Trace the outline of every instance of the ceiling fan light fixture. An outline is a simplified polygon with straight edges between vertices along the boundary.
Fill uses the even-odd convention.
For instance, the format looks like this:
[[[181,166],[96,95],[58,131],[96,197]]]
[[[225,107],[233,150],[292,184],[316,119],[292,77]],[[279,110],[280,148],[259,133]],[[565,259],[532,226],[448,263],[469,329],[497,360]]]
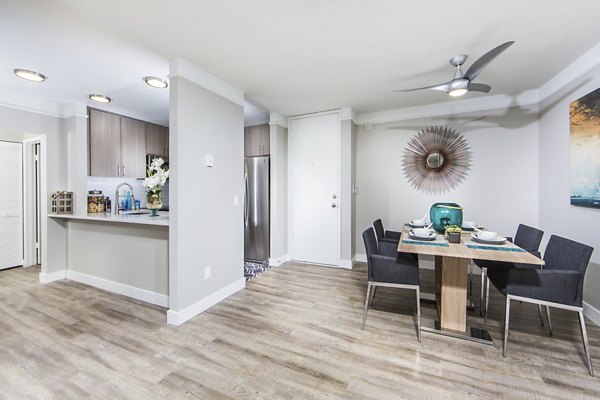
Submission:
[[[110,103],[112,99],[107,96],[100,94],[90,94],[89,97],[90,100],[102,103]]]
[[[35,71],[24,69],[20,69],[18,68],[13,71],[16,76],[29,81],[38,82],[44,82],[47,78],[46,76],[42,74]]]
[[[151,76],[147,76],[143,78],[143,79],[146,84],[154,88],[167,88],[168,84],[166,80],[157,77]]]
[[[464,95],[469,90],[465,89],[455,89],[447,93],[451,96],[456,97]]]

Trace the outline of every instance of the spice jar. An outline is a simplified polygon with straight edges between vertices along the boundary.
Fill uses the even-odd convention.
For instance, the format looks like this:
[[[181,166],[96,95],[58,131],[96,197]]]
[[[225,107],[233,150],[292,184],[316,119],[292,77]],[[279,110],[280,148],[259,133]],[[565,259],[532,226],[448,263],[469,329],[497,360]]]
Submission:
[[[105,211],[104,198],[102,191],[98,190],[90,190],[88,193],[88,213],[100,213]]]

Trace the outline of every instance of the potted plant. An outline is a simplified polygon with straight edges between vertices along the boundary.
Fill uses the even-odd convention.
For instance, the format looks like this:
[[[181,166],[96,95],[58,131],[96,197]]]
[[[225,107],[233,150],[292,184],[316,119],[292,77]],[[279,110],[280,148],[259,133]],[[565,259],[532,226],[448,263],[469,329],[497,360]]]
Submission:
[[[169,172],[166,168],[162,168],[164,161],[162,158],[158,157],[153,159],[147,170],[147,176],[144,180],[143,184],[147,189],[147,208],[152,211],[152,216],[157,216],[157,210],[162,207],[162,188],[169,176]]]
[[[461,239],[461,235],[462,229],[457,225],[448,225],[450,226],[446,226],[446,232],[448,239],[449,243],[460,243]]]

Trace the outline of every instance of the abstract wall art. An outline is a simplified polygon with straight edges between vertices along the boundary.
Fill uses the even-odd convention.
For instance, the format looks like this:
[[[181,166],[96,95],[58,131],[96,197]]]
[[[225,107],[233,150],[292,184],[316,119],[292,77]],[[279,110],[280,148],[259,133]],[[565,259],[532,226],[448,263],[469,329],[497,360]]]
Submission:
[[[600,208],[600,88],[570,103],[570,155],[571,159],[570,182],[570,204],[576,206]]]

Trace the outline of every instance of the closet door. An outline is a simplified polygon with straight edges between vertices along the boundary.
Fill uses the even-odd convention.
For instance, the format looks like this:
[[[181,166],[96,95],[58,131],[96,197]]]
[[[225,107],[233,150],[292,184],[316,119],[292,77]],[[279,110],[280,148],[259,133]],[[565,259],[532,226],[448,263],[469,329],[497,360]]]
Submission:
[[[0,193],[3,193],[0,197],[0,269],[23,265],[24,260],[23,241],[23,185],[22,162],[22,143],[4,142],[0,141]]]

